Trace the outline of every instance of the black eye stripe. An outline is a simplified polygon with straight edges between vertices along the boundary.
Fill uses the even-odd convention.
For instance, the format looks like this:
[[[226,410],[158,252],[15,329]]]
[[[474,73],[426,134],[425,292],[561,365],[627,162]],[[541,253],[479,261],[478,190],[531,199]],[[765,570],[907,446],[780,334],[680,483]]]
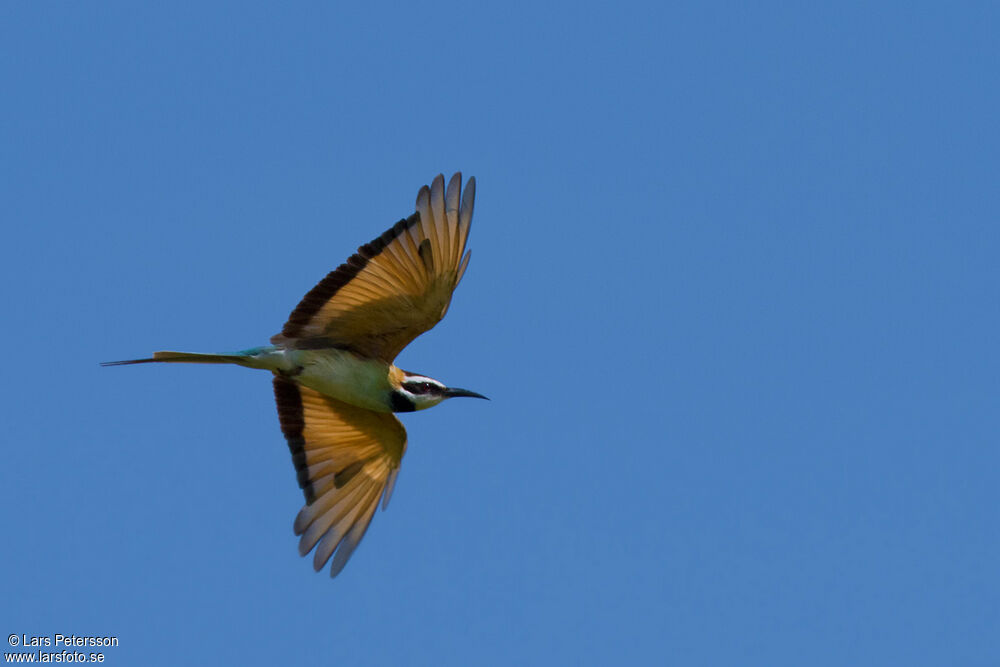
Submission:
[[[416,394],[421,394],[432,393],[438,389],[437,385],[427,382],[406,382],[403,386],[408,392]]]

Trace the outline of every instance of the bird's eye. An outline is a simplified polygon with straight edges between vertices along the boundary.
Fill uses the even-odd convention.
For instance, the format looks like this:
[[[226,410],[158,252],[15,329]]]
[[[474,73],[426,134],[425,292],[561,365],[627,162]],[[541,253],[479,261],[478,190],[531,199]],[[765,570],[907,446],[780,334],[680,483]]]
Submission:
[[[425,394],[433,391],[434,385],[428,382],[412,382],[410,383],[406,383],[406,389],[412,393],[417,394]]]

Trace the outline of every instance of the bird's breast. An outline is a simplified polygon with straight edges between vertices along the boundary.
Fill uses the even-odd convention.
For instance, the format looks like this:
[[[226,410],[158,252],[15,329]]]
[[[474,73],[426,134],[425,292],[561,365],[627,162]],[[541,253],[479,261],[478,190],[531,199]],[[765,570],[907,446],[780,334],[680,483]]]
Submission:
[[[363,358],[345,350],[329,349],[291,351],[295,365],[302,369],[293,377],[296,381],[330,397],[361,407],[380,412],[391,412],[389,400],[392,390],[389,380],[390,365],[380,360]]]

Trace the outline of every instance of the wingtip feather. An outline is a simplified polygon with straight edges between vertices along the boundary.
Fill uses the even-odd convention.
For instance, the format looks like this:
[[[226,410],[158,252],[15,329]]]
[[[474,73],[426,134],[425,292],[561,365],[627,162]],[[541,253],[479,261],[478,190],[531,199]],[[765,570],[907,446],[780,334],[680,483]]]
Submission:
[[[465,186],[460,211],[460,223],[464,229],[466,235],[473,216],[476,188],[476,180],[474,176],[469,178]]]

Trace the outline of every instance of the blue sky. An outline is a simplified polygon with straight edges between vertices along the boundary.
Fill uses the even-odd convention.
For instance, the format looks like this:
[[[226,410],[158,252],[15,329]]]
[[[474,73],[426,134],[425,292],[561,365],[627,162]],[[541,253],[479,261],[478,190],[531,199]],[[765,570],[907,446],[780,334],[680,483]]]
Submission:
[[[106,664],[483,664],[886,665],[995,664],[1000,652],[1000,455],[998,155],[997,10],[991,3],[683,4],[643,3],[430,3],[227,4],[7,3],[0,7],[2,286],[5,307],[4,464],[0,469],[2,630],[8,633],[118,635]],[[98,362],[168,349],[223,351],[264,344],[307,290],[353,251],[411,212],[418,187],[455,169],[478,178],[472,262],[445,321],[402,353],[400,366],[488,394],[493,402],[459,401],[403,418],[411,440],[390,510],[379,514],[345,572],[333,582],[298,557],[291,523],[302,502],[264,373],[225,367],[98,368]]]

